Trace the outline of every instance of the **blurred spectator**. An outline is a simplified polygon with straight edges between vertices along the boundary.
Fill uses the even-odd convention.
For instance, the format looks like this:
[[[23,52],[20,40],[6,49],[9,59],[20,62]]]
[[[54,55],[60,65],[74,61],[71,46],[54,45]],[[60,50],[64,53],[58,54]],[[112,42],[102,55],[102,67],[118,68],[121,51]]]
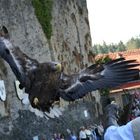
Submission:
[[[96,134],[97,140],[101,140],[102,135],[99,133],[98,128],[95,128],[95,132]]]
[[[87,140],[92,140],[93,139],[93,135],[90,127],[88,127],[85,129],[86,137],[87,135]]]
[[[61,140],[60,135],[62,134],[58,133],[59,134],[54,133],[53,138],[53,140]]]
[[[60,134],[60,140],[65,140],[65,138],[64,134]]]
[[[87,137],[85,131],[85,127],[83,125],[81,128],[80,126],[79,139],[82,140],[87,140]]]
[[[129,121],[133,120],[134,119],[139,116],[140,116],[140,94],[137,90],[137,92],[134,92],[134,94],[132,94],[134,99],[133,100],[133,101],[130,114],[129,117]]]
[[[99,135],[102,136],[104,132],[104,129],[102,123],[100,122],[98,126],[97,125]]]
[[[77,140],[77,138],[75,134],[76,133],[71,132],[70,136],[70,140]]]

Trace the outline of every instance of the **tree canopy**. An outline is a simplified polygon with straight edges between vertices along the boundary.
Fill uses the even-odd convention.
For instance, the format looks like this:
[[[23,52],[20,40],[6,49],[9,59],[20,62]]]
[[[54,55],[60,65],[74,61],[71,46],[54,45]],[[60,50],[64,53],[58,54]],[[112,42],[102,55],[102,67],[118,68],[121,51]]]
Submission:
[[[139,37],[133,38],[131,38],[131,39],[126,42],[128,43],[123,43],[121,40],[119,43],[115,44],[111,43],[113,44],[106,44],[106,43],[105,41],[102,45],[100,44],[96,44],[93,46],[93,50],[94,54],[106,54],[110,52],[114,53],[115,52],[119,52],[135,49],[139,49],[140,47],[140,35]]]

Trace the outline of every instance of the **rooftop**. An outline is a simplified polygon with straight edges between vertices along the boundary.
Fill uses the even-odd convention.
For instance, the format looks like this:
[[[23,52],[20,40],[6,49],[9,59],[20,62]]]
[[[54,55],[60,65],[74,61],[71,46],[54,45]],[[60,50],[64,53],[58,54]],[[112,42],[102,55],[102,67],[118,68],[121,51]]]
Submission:
[[[136,60],[139,64],[140,62],[140,49],[132,49],[134,50],[130,50],[122,52],[118,52],[106,54],[100,54],[95,57],[95,59],[97,59],[108,56],[112,59],[116,59],[120,57],[123,57],[127,60]],[[140,81],[138,81],[140,80],[129,83],[125,84],[122,86],[115,89],[110,92],[113,93],[114,93],[122,91],[124,89],[133,89],[140,88]],[[140,66],[137,67],[140,69]]]
[[[132,59],[138,60],[136,61],[140,63],[140,49],[132,49],[134,50],[130,50],[122,52],[118,52],[105,54],[100,54],[95,57],[95,59],[98,59],[102,57],[108,56],[112,59],[116,59],[120,57],[123,57],[127,60],[134,60]],[[140,70],[140,65],[139,68]]]

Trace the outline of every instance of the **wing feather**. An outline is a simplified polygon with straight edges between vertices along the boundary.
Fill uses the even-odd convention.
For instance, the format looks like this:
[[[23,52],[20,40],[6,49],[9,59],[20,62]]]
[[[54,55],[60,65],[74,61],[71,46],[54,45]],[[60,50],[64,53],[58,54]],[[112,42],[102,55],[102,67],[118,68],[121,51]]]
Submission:
[[[135,61],[137,60],[126,60],[122,58],[120,58],[110,62],[100,66],[100,67],[97,65],[93,67],[89,67],[91,68],[95,68],[93,70],[91,69],[89,70],[94,72],[93,73],[88,75],[86,70],[82,71],[82,73],[77,76],[77,78],[76,82],[70,84],[68,88],[64,90],[61,90],[60,95],[63,99],[70,101],[80,98],[84,96],[89,92],[100,89],[109,88],[111,88],[119,86],[122,84],[132,81],[135,77],[139,75],[139,69],[135,68],[136,67],[140,65]],[[84,72],[86,72],[85,76],[84,73]],[[87,69],[89,69],[88,67]],[[96,68],[96,72],[95,70]]]

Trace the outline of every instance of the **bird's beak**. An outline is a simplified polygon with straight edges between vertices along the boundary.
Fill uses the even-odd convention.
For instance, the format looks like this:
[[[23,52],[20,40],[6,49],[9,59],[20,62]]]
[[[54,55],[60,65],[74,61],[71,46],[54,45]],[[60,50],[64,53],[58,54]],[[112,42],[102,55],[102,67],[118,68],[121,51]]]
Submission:
[[[39,100],[36,96],[33,101],[34,105],[38,105],[39,101]]]
[[[56,65],[56,68],[57,72],[61,72],[62,68],[61,64],[60,63]]]

